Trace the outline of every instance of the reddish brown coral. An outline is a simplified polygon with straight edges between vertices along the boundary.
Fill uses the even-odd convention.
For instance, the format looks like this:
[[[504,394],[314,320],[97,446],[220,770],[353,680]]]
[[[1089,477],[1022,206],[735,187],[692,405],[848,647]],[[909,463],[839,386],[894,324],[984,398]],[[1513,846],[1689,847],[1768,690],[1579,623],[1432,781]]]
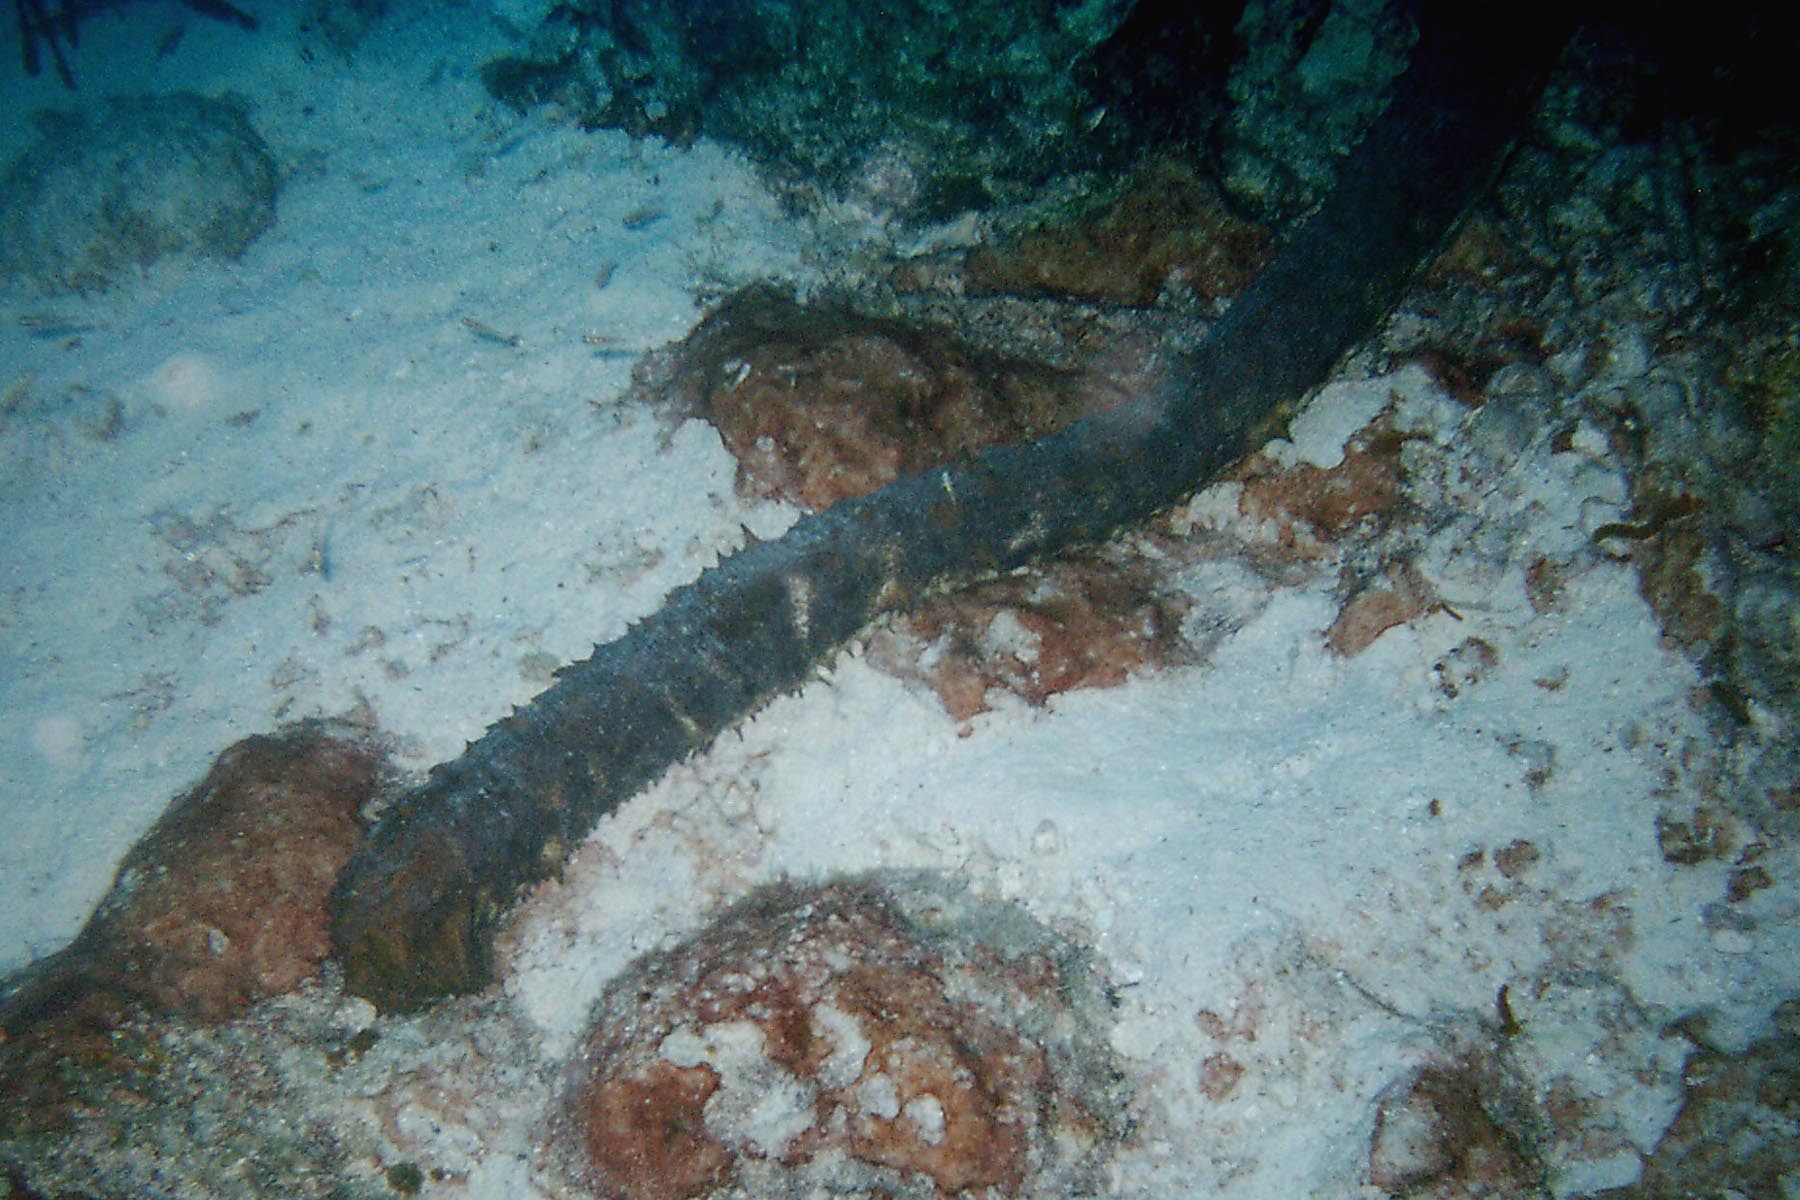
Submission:
[[[1233,217],[1217,194],[1190,166],[1173,159],[1152,163],[1134,179],[1124,194],[1103,212],[1082,221],[1039,229],[1009,244],[977,250],[969,256],[963,276],[968,293],[1070,297],[1105,303],[1143,306],[1152,304],[1172,282],[1208,299],[1232,296],[1245,288],[1271,257],[1272,240],[1266,230]]]
[[[117,882],[81,942],[93,942],[162,1011],[203,1019],[228,1018],[258,1000],[290,991],[315,973],[331,951],[325,901],[339,870],[362,836],[359,810],[375,790],[382,757],[368,740],[332,736],[316,722],[277,734],[249,737],[226,750],[200,785],[179,798],[125,858]]]
[[[610,988],[597,1009],[567,1097],[564,1138],[583,1152],[571,1172],[608,1197],[655,1200],[731,1194],[800,1195],[830,1179],[830,1195],[1013,1196],[1088,1177],[1113,1133],[1114,1105],[1093,979],[1084,959],[1017,910],[976,901],[925,876],[767,888],[726,912],[688,943],[638,963]]]
[[[383,755],[364,731],[310,721],[273,735],[249,737],[223,752],[203,782],[181,797],[127,854],[111,892],[74,943],[20,980],[0,1011],[0,1095],[33,1127],[57,1121],[85,1078],[103,1094],[112,1091],[107,1079],[131,1072],[116,1034],[141,1012],[208,1022],[232,1017],[259,1000],[287,992],[314,975],[330,952],[326,902],[336,874],[362,835],[358,811],[375,791]]]
[[[1149,564],[1091,555],[1080,555],[1048,563],[1028,574],[997,579],[926,601],[871,644],[872,659],[887,669],[928,682],[952,717],[963,721],[990,707],[990,692],[998,688],[1041,706],[1051,696],[1082,688],[1117,686],[1140,669],[1182,661],[1188,650],[1180,629],[1189,602],[1158,583]]]
[[[1402,448],[1413,435],[1397,430],[1386,416],[1369,425],[1346,446],[1340,463],[1327,469],[1305,462],[1284,466],[1263,453],[1251,456],[1236,472],[1243,485],[1238,508],[1248,518],[1274,525],[1278,541],[1298,560],[1322,557],[1326,543],[1336,543],[1366,523],[1379,525],[1399,507],[1405,495],[1405,474],[1401,459]]]
[[[1384,1096],[1377,1112],[1369,1156],[1370,1183],[1389,1195],[1450,1200],[1542,1194],[1542,1169],[1521,1142],[1502,1077],[1492,1061],[1477,1057],[1461,1061],[1429,1064]]]
[[[802,305],[772,288],[759,284],[728,299],[686,339],[667,368],[660,390],[674,408],[712,421],[739,464],[739,486],[753,494],[784,498],[814,510],[872,491],[900,477],[971,454],[987,445],[1040,437],[1119,397],[1098,393],[1077,376],[976,348],[940,328],[863,315],[841,304]]]
[[[162,1013],[202,1020],[226,1019],[259,1000],[287,992],[315,974],[330,952],[326,899],[339,869],[361,837],[360,808],[373,794],[382,771],[383,755],[365,730],[313,721],[245,739],[224,750],[202,783],[178,798],[125,856],[113,887],[83,931],[46,971],[18,985],[5,1013],[8,1031],[18,1028],[31,1008],[27,997],[67,993],[74,978],[113,989]],[[50,974],[66,981],[52,986]]]
[[[718,1073],[703,1067],[679,1067],[661,1060],[648,1063],[637,1075],[597,1087],[583,1097],[584,1109],[578,1113],[585,1153],[604,1178],[627,1195],[652,1200],[671,1200],[696,1195],[724,1181],[730,1175],[733,1156],[724,1144],[709,1135],[701,1118],[706,1103],[719,1088]]]

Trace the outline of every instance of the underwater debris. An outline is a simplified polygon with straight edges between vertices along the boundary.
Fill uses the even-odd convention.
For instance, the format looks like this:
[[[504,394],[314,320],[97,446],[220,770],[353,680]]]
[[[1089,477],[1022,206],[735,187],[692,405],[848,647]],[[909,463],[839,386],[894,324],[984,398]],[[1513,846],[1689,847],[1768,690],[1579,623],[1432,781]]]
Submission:
[[[519,334],[500,330],[472,316],[465,315],[460,318],[460,324],[479,342],[511,348],[521,348],[524,340]]]
[[[674,1200],[693,1197],[884,1197],[893,1200],[1088,1194],[1124,1129],[1118,1074],[1107,1043],[1111,1007],[1091,958],[1012,905],[975,898],[945,877],[889,874],[763,888],[727,910],[683,944],[644,957],[613,981],[597,1004],[551,1136],[559,1170],[615,1200]]]
[[[67,54],[78,43],[79,23],[83,15],[104,7],[117,7],[121,0],[112,0],[108,3],[78,3],[68,0],[52,5],[43,0],[16,0],[15,6],[19,24],[23,68],[29,76],[40,74],[43,53],[49,53],[59,77],[66,87],[73,89],[77,84]],[[224,0],[181,0],[186,7],[203,16],[251,31],[260,27],[256,18]],[[167,51],[159,48],[158,56]]]

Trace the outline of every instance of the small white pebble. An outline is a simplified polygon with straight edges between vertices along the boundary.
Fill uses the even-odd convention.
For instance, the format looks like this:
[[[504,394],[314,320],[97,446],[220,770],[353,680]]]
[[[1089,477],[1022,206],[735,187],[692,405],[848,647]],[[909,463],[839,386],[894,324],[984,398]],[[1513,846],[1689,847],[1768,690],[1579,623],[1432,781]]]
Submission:
[[[857,1088],[856,1095],[860,1110],[866,1114],[890,1120],[899,1114],[900,1108],[897,1089],[891,1078],[885,1074],[877,1073],[864,1080]]]
[[[929,1145],[938,1145],[943,1141],[945,1130],[945,1114],[941,1104],[936,1097],[927,1094],[913,1098],[904,1107],[903,1112],[917,1128],[920,1140]]]
[[[1714,949],[1721,953],[1736,955],[1746,954],[1754,950],[1754,944],[1747,934],[1739,930],[1724,928],[1713,929],[1709,939]]]

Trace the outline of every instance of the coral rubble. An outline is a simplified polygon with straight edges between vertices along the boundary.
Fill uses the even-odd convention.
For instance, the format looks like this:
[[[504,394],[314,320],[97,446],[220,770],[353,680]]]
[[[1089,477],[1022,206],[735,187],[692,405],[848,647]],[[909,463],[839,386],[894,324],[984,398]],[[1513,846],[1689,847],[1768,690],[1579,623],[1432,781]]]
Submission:
[[[1191,653],[1180,628],[1188,603],[1160,578],[1156,564],[1109,548],[1110,553],[1079,554],[1052,561],[1030,572],[979,583],[928,600],[877,634],[870,642],[871,659],[892,673],[926,682],[952,717],[964,721],[992,707],[994,691],[1012,694],[1040,706],[1053,695],[1084,688],[1118,686],[1139,670],[1187,660]]]

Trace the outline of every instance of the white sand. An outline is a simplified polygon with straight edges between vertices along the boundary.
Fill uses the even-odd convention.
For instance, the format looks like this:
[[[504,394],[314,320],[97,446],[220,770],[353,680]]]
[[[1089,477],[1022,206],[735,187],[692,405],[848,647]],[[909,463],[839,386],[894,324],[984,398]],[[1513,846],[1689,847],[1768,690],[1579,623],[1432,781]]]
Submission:
[[[1186,570],[1196,625],[1224,630],[1204,663],[1054,700],[1044,711],[1008,704],[959,730],[930,696],[847,655],[806,692],[772,706],[611,818],[521,922],[507,987],[547,1074],[571,1046],[588,1002],[630,956],[695,926],[709,907],[763,880],[899,865],[950,869],[1097,948],[1122,999],[1115,1044],[1130,1072],[1137,1134],[1116,1168],[1117,1195],[1358,1195],[1377,1094],[1450,1041],[1493,1025],[1502,984],[1523,1030],[1510,1046],[1521,1079],[1594,1099],[1588,1139],[1549,1150],[1559,1194],[1628,1181],[1674,1111],[1686,1043],[1665,1029],[1696,1013],[1724,1045],[1743,1044],[1800,981],[1792,867],[1746,906],[1760,921],[1750,934],[1709,921],[1729,865],[1668,866],[1657,851],[1654,817],[1693,804],[1708,747],[1687,701],[1696,673],[1664,648],[1629,567],[1591,552],[1590,532],[1618,514],[1625,486],[1597,436],[1556,454],[1545,430],[1475,417],[1411,373],[1337,384],[1317,400],[1284,454],[1330,465],[1348,436],[1391,403],[1412,432],[1413,489],[1444,518],[1421,532],[1417,567],[1449,605],[1341,660],[1321,640],[1337,609],[1330,577],[1278,588],[1229,558]],[[677,150],[515,118],[485,97],[473,71],[503,40],[479,6],[394,18],[350,61],[299,62],[282,20],[251,36],[198,20],[166,63],[141,54],[180,10],[145,4],[84,28],[78,94],[5,76],[21,103],[89,104],[107,91],[236,89],[290,176],[276,226],[236,264],[159,268],[111,297],[16,302],[0,310],[0,388],[21,387],[0,428],[0,869],[0,970],[52,950],[77,929],[134,837],[232,740],[301,716],[370,707],[415,769],[451,756],[484,727],[754,530],[776,533],[793,514],[736,498],[732,463],[709,428],[688,423],[668,439],[652,414],[619,402],[636,352],[681,337],[700,313],[695,293],[766,277],[805,280],[832,264],[816,230],[783,215],[741,161],[714,145]],[[532,1096],[391,1136],[393,1158],[457,1167],[432,1195],[532,1196]],[[1532,610],[1523,571],[1537,555],[1577,558],[1560,611]],[[1189,505],[1193,527],[1254,541],[1228,486]],[[96,328],[72,340],[34,338],[16,317],[47,313]],[[1541,858],[1508,880],[1493,853],[1520,839]],[[1496,651],[1472,681],[1454,651],[1472,637]],[[1202,1086],[1221,1055],[1244,1069],[1222,1098]],[[91,432],[109,397],[124,423],[111,441]],[[464,318],[519,340],[515,348],[476,335]]]

